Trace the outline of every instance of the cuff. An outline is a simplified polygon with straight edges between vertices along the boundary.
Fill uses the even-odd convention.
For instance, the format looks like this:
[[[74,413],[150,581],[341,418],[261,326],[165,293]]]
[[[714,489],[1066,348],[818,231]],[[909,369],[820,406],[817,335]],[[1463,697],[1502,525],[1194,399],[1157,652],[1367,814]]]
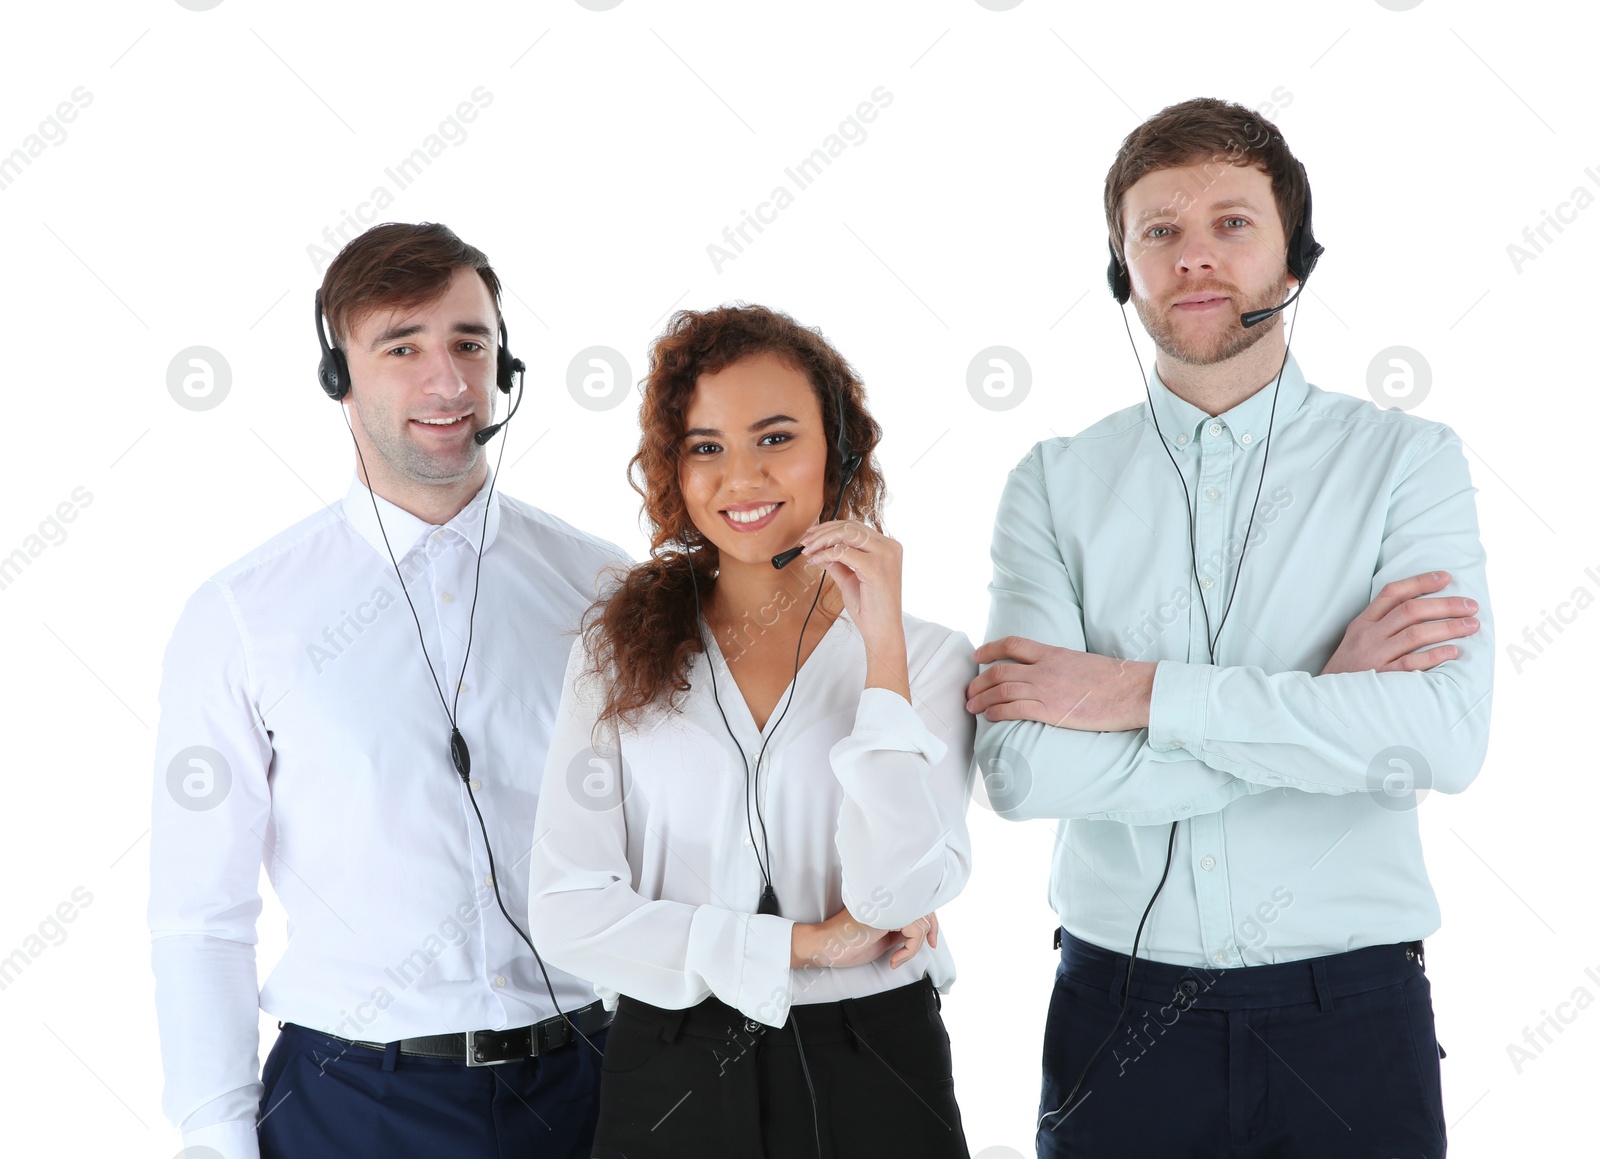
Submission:
[[[1182,749],[1199,758],[1204,747],[1207,703],[1214,666],[1164,660],[1158,662],[1153,682],[1149,715],[1148,744],[1154,752],[1168,752]]]
[[[782,1027],[787,1019],[792,999],[790,965],[792,954],[794,920],[774,915],[756,914],[747,916],[745,936],[744,966],[740,978],[736,1006],[746,1017],[773,1027]]]
[[[852,733],[837,742],[830,752],[836,767],[840,756],[854,757],[871,751],[902,751],[922,754],[930,766],[938,764],[946,755],[947,745],[929,729],[916,709],[899,693],[884,688],[868,687],[861,692]]]
[[[259,1149],[255,1120],[228,1120],[183,1132],[184,1155],[209,1157],[214,1155],[221,1159],[259,1159]]]

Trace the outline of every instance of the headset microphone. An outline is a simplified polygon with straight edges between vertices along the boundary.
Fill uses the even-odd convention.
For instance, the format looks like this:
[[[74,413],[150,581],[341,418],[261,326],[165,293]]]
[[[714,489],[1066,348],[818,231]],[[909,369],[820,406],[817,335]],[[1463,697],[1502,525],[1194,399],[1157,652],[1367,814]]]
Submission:
[[[525,391],[525,363],[519,358],[509,357],[509,373],[516,373],[518,391],[506,418],[483,429],[473,436],[475,443],[480,446],[484,445],[510,421],[519,407]],[[506,354],[502,322],[502,334],[501,355]]]
[[[1285,309],[1297,299],[1303,288],[1303,283],[1286,301],[1275,307],[1250,311],[1241,314],[1240,319],[1242,326],[1247,328],[1255,325],[1269,318]]]
[[[831,520],[838,520],[845,491],[852,479],[855,471],[860,464],[860,457],[852,451],[845,454],[842,463],[843,470],[839,493]],[[781,570],[799,556],[803,550],[799,545],[771,557],[773,568]]]

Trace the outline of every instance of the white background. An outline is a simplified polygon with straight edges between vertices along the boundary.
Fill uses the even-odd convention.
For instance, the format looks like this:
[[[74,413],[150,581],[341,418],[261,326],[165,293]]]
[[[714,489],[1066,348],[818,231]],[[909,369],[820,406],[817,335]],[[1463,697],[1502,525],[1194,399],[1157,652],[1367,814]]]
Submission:
[[[345,490],[353,465],[344,422],[315,386],[310,302],[321,268],[307,253],[480,85],[493,100],[378,219],[442,220],[489,254],[505,283],[513,349],[529,363],[527,402],[510,430],[501,486],[639,554],[644,546],[622,468],[637,439],[633,404],[589,411],[567,391],[566,364],[584,346],[613,346],[641,376],[648,344],[673,308],[760,301],[820,327],[861,372],[881,425],[891,531],[906,543],[908,611],[983,636],[990,522],[1006,472],[1036,439],[1073,432],[1141,397],[1139,376],[1104,281],[1103,176],[1123,135],[1167,103],[1212,94],[1268,110],[1312,175],[1324,258],[1301,304],[1293,351],[1313,383],[1363,396],[1373,354],[1398,343],[1424,355],[1434,381],[1417,414],[1448,423],[1463,437],[1476,486],[1500,642],[1492,742],[1483,774],[1464,796],[1426,798],[1419,814],[1445,926],[1428,942],[1453,1155],[1487,1157],[1586,1148],[1600,1032],[1600,949],[1592,898],[1594,648],[1600,613],[1582,610],[1533,659],[1514,664],[1506,649],[1581,587],[1600,595],[1590,475],[1596,413],[1590,339],[1599,210],[1583,207],[1518,270],[1506,247],[1583,187],[1600,196],[1600,143],[1592,132],[1591,50],[1565,5],[1424,2],[1400,13],[1366,0],[1302,7],[1149,3],[1128,9],[1028,0],[1005,12],[964,0],[921,3],[689,4],[629,0],[601,13],[569,1],[346,4],[231,0],[199,13],[168,0],[8,6],[0,49],[0,153],[20,146],[78,85],[93,99],[0,193],[8,428],[0,557],[19,547],[80,486],[93,500],[0,594],[7,681],[0,957],[17,949],[78,886],[93,900],[0,994],[5,1152],[173,1156],[178,1136],[163,1119],[146,928],[148,798],[160,652],[184,599],[208,574]],[[1003,823],[974,806],[975,876],[942,918],[962,974],[945,1007],[973,1154],[1030,1154],[1054,920],[1044,901],[1051,825]],[[706,251],[880,85],[893,97],[866,134],[720,272]],[[1015,347],[1032,366],[1032,392],[1010,411],[980,408],[965,386],[970,358],[996,343]],[[213,410],[186,410],[167,391],[168,362],[191,345],[213,347],[231,366],[232,389]],[[1519,1067],[1506,1048],[1558,1011],[1572,1020]],[[269,904],[262,922],[262,972],[282,947],[281,914]]]

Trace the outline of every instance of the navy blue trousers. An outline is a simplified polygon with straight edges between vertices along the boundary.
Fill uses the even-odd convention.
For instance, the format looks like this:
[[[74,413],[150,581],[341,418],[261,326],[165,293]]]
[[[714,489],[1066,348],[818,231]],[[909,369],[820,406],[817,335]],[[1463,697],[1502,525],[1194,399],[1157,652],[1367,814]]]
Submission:
[[[598,1108],[600,1058],[580,1041],[538,1057],[500,1065],[469,1068],[464,1062],[400,1055],[394,1043],[385,1051],[355,1046],[291,1023],[284,1025],[263,1069],[264,1092],[258,1119],[258,1137],[262,1159],[309,1159],[325,1155],[350,1159],[401,1159],[448,1156],[452,1159],[588,1159]],[[589,1037],[603,1051],[606,1031]]]
[[[1201,1159],[1443,1159],[1446,1147],[1436,1038],[1428,983],[1420,958],[1405,945],[1381,946],[1295,962],[1221,970],[1137,962],[1126,1021],[1094,1062],[1066,1113],[1060,1110],[1090,1055],[1113,1028],[1121,1005],[1128,958],[1062,933],[1062,951],[1047,1019],[1038,1154],[1042,1158]]]

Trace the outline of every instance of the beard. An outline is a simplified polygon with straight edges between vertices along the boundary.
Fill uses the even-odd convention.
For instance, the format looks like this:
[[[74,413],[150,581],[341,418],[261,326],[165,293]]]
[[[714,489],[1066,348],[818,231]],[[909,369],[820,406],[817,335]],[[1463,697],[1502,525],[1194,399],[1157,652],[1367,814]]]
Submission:
[[[1273,285],[1254,298],[1244,298],[1237,288],[1221,283],[1211,283],[1183,289],[1175,298],[1195,293],[1209,292],[1229,296],[1231,314],[1225,326],[1188,340],[1180,338],[1170,303],[1158,308],[1135,294],[1132,299],[1141,322],[1160,352],[1179,362],[1200,367],[1225,361],[1249,349],[1269,333],[1279,321],[1279,315],[1246,329],[1239,320],[1240,315],[1252,310],[1269,309],[1282,303],[1287,292],[1287,271]]]
[[[427,451],[409,438],[409,421],[386,406],[362,401],[361,396],[352,393],[351,397],[363,428],[373,447],[391,470],[412,482],[432,485],[453,483],[470,476],[484,457],[484,449],[469,435],[464,448],[448,451]]]

